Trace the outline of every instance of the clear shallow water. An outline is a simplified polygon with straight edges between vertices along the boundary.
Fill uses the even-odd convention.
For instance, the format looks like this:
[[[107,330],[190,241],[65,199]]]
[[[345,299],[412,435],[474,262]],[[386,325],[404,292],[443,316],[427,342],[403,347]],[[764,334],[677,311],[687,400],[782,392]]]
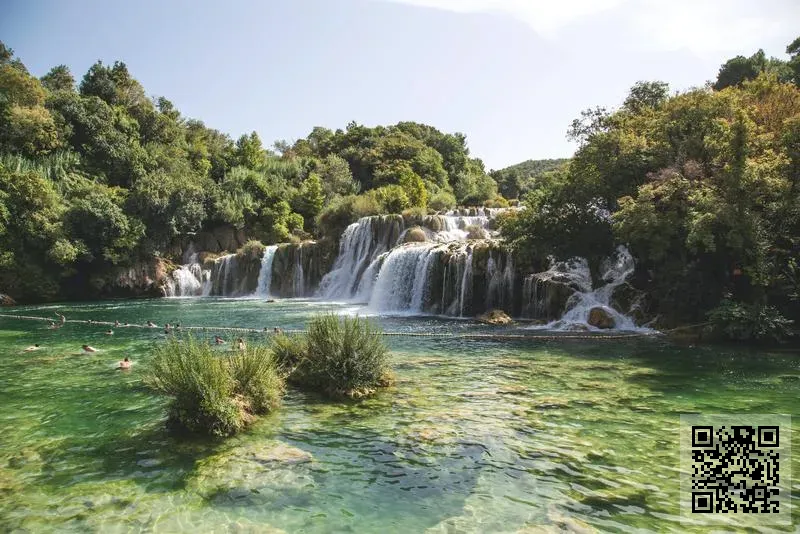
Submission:
[[[116,328],[113,338],[103,334],[107,327],[72,323],[54,332],[43,324],[0,317],[0,531],[156,532],[502,532],[594,529],[627,532],[704,530],[679,523],[678,427],[680,413],[800,413],[800,359],[797,354],[712,347],[676,347],[654,339],[615,341],[481,341],[452,338],[388,337],[398,384],[376,397],[360,403],[333,403],[290,389],[279,412],[261,420],[248,433],[223,442],[175,441],[163,429],[166,401],[140,386],[140,372],[147,367],[149,347],[164,340],[161,329]],[[352,314],[354,308],[309,301],[276,301],[219,299],[165,299],[17,308],[12,313],[50,316],[57,307],[71,319],[216,325],[301,328],[313,313],[332,309]],[[469,321],[428,318],[378,318],[386,330],[460,333],[488,330]],[[128,355],[135,361],[132,372],[115,371],[116,362]],[[102,350],[94,355],[79,353],[84,342]],[[792,460],[795,478],[800,475],[799,446]],[[38,352],[20,352],[35,342],[44,346]],[[800,485],[794,484],[793,504],[800,495]]]

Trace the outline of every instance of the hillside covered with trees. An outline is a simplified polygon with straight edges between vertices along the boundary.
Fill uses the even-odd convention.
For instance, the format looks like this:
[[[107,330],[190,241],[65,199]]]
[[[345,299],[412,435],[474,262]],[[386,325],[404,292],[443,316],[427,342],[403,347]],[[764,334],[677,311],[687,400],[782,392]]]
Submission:
[[[570,127],[569,134],[580,146],[569,165],[541,176],[524,199],[526,209],[507,219],[503,229],[519,258],[535,264],[551,254],[558,258],[588,257],[598,277],[600,261],[619,245],[627,245],[638,262],[633,284],[646,292],[649,315],[660,317],[661,324],[700,323],[710,318],[735,338],[764,337],[787,326],[786,318],[800,320],[800,81],[800,39],[787,47],[790,60],[768,59],[761,51],[751,58],[735,58],[724,64],[714,85],[672,94],[663,82],[637,82],[621,108],[611,111],[601,108],[587,110]]]
[[[162,97],[151,99],[121,61],[109,66],[97,61],[78,82],[65,65],[56,66],[40,79],[31,75],[13,51],[0,43],[0,292],[28,301],[98,296],[108,274],[147,258],[175,256],[173,244],[183,235],[225,227],[267,244],[328,236],[333,237],[358,216],[401,211],[411,208],[442,210],[458,205],[505,204],[481,161],[470,156],[464,134],[444,134],[431,126],[409,122],[371,128],[352,123],[342,130],[316,128],[303,140],[276,143],[273,151],[265,148],[255,132],[235,140],[200,121],[183,117],[170,101]]]

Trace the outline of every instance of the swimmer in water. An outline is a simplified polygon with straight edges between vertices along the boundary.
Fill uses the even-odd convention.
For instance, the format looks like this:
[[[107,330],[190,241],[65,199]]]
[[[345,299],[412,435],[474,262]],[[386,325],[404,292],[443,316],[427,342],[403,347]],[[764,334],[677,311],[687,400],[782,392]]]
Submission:
[[[110,329],[104,333],[106,334],[104,335],[114,335],[114,333],[112,329]]]
[[[147,321],[147,325],[145,326],[149,327],[154,328],[152,327],[157,327],[157,325],[151,321]]]
[[[66,321],[66,319],[64,315],[60,313],[56,312],[55,311],[55,315],[57,315],[60,319],[60,323],[63,325]]]
[[[117,320],[115,320],[114,325],[114,327],[120,327],[120,322]]]
[[[83,345],[82,348],[84,352],[90,353],[97,352],[97,349],[88,345]]]
[[[39,344],[35,344],[33,345],[28,347],[22,352],[31,352],[39,349],[40,347],[40,345]]]
[[[125,356],[124,360],[119,362],[119,369],[126,370],[131,368],[132,363],[127,356],[126,358]]]
[[[226,343],[224,339],[217,335],[215,337],[214,335],[214,340],[215,344],[219,345],[224,344]]]
[[[237,345],[236,346],[237,350],[243,351],[246,349],[246,345],[243,339],[244,338],[239,337],[237,341]]]

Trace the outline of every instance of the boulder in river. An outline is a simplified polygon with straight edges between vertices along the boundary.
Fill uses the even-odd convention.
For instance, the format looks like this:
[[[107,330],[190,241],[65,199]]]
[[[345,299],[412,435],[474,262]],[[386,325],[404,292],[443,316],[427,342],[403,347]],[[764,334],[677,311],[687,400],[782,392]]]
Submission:
[[[615,327],[616,323],[614,319],[606,310],[601,307],[595,307],[590,310],[587,322],[592,326],[602,329],[611,329]]]
[[[16,305],[16,301],[10,296],[4,293],[0,293],[0,306],[12,306]]]
[[[513,322],[512,320],[503,310],[494,309],[480,315],[476,319],[480,322],[485,324],[496,325],[505,325],[509,324]]]

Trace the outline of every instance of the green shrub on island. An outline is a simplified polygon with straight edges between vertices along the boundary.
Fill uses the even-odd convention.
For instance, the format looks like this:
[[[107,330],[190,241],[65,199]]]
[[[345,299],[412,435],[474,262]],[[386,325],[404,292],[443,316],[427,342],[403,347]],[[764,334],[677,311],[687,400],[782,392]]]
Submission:
[[[288,380],[303,388],[319,392],[330,397],[362,398],[374,394],[379,387],[386,387],[392,382],[388,359],[388,350],[383,341],[380,330],[368,320],[360,318],[340,317],[333,315],[323,315],[315,318],[310,322],[306,339],[280,336],[273,341],[273,357],[280,367],[289,370]]]
[[[180,340],[173,338],[157,348],[150,368],[144,378],[145,383],[155,391],[171,397],[167,424],[170,429],[215,436],[229,436],[241,431],[259,415],[267,413],[278,407],[283,389],[283,382],[276,369],[270,350],[260,347],[251,347],[232,355],[221,355],[207,343],[198,341],[191,336]]]
[[[284,334],[279,334],[273,338],[271,346],[272,356],[279,372],[284,376],[291,376],[294,371],[300,363],[306,356],[307,348],[305,336],[288,336]]]
[[[791,326],[793,322],[782,315],[776,307],[755,304],[749,305],[725,299],[715,308],[708,315],[711,324],[710,328],[713,333],[725,339],[733,341],[753,341],[765,343],[778,343],[791,336]]]

